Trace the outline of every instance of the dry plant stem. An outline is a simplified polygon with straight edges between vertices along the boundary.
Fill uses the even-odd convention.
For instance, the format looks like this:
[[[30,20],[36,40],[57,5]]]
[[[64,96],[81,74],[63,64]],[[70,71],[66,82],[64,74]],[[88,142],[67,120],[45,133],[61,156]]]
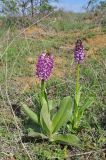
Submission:
[[[11,109],[14,119],[15,124],[18,131],[19,138],[22,146],[24,150],[27,154],[29,159],[32,160],[32,159],[25,146],[22,141],[20,132],[21,130],[19,127],[17,120],[17,119],[13,110],[10,99],[9,98],[8,92],[7,77],[8,79],[7,74],[7,67],[8,69],[7,64],[7,51],[14,41],[15,39],[16,38],[26,31],[28,29],[37,23],[38,23],[52,14],[54,11],[51,12],[47,15],[43,17],[37,21],[35,22],[31,25],[18,34],[8,45],[8,39],[7,42],[7,46],[4,52],[1,56],[0,58],[2,59],[2,58],[6,53],[6,63],[5,76],[6,82],[5,80],[6,92],[6,97]],[[12,76],[11,74],[10,78]],[[9,30],[8,31],[9,33]]]
[[[1,98],[2,96],[4,106],[6,106],[6,105],[2,91],[1,86],[0,86]],[[5,116],[2,114],[3,120],[6,127],[8,133],[9,133],[9,129],[7,125],[5,120]],[[4,108],[1,110],[5,112],[4,109]]]
[[[14,119],[16,127],[17,128],[20,141],[23,148],[27,154],[30,160],[32,160],[32,159],[29,154],[27,150],[22,142],[20,131],[21,130],[18,125],[18,124],[14,111],[13,111],[11,103],[8,95],[7,90],[6,91],[6,96],[11,109]],[[4,154],[8,156],[11,155],[4,152],[1,152]],[[0,85],[0,89],[2,97],[4,97],[2,91],[1,92],[1,87]],[[9,133],[9,130],[6,124],[5,124],[8,131]],[[5,102],[4,100],[4,103],[6,106]]]
[[[30,160],[32,160],[32,159],[28,151],[22,141],[21,134],[20,135],[20,130],[21,130],[18,125],[17,119],[13,110],[12,107],[9,97],[8,92],[6,94],[7,100],[10,106],[14,119],[16,127],[17,128],[20,141],[23,148]]]
[[[106,150],[106,149],[102,149],[95,151],[83,152],[85,153],[71,155],[65,158],[69,158],[79,156],[88,155],[99,152],[105,152]]]
[[[106,150],[106,149],[102,149],[95,151],[91,151],[77,154],[74,154],[69,156],[65,156],[64,159],[69,159],[75,157],[79,156],[77,157],[82,156],[88,155],[89,156],[94,153],[99,153],[97,152],[101,153],[99,152],[105,152]],[[57,157],[52,157],[52,159],[55,159],[59,157]]]
[[[16,116],[15,115],[14,111],[12,107],[11,102],[9,98],[8,91],[8,81],[7,83],[8,74],[7,76],[8,71],[7,66],[8,68],[7,63],[7,51],[6,54],[6,62],[5,75],[5,85],[6,89],[5,87],[6,91],[6,95],[7,101],[11,109],[12,115],[13,113],[14,120],[18,133],[19,138],[22,146],[27,155],[30,160],[32,160],[32,159],[28,151],[22,141],[20,131],[21,129],[19,127]]]

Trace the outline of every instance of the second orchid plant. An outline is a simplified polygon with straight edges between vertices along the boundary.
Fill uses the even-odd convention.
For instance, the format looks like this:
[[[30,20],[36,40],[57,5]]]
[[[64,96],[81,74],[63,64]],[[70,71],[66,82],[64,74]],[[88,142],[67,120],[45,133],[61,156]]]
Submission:
[[[73,129],[77,129],[79,127],[80,121],[85,110],[87,108],[92,104],[93,100],[92,98],[88,99],[84,104],[83,106],[80,106],[80,103],[81,89],[79,81],[80,79],[80,64],[84,59],[84,51],[82,43],[79,39],[76,43],[75,51],[74,52],[75,60],[77,63],[77,74],[76,89],[74,101],[73,102],[71,96],[64,97],[60,102],[60,103],[58,107],[59,108],[57,112],[53,115],[52,110],[54,109],[53,106],[54,105],[48,98],[46,91],[46,83],[52,71],[53,67],[54,60],[52,55],[49,53],[44,52],[39,56],[37,64],[36,74],[40,80],[41,82],[41,87],[39,97],[39,113],[36,113],[30,109],[27,105],[23,103],[21,104],[24,111],[36,125],[38,125],[40,129],[39,132],[38,132],[34,130],[31,133],[31,135],[42,138],[47,139],[50,141],[58,141],[81,147],[80,142],[80,141],[78,137],[76,135],[72,134],[68,134],[62,135],[64,134],[59,134],[58,132],[62,126],[63,127],[68,122],[70,121],[71,124]]]
[[[77,71],[76,74],[76,86],[75,93],[74,102],[73,113],[70,121],[71,121],[72,128],[74,131],[78,129],[80,125],[81,121],[83,115],[85,110],[91,106],[94,101],[94,98],[92,97],[87,97],[87,100],[86,98],[85,103],[84,101],[82,106],[80,102],[81,96],[81,88],[82,88],[80,84],[80,66],[82,62],[83,62],[85,57],[84,48],[81,40],[79,40],[81,39],[77,40],[74,51],[74,57],[76,64],[77,69],[75,70]]]

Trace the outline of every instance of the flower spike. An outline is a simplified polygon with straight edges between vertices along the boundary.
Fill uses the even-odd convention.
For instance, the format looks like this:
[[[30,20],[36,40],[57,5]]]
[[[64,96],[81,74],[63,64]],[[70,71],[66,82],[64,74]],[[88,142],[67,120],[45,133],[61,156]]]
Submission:
[[[37,64],[37,70],[36,74],[39,78],[41,80],[47,80],[49,77],[52,71],[53,67],[54,59],[53,61],[53,56],[49,53],[44,52],[39,56]]]
[[[84,59],[85,56],[84,49],[82,42],[79,38],[76,42],[76,45],[74,51],[74,56],[75,62],[80,63],[82,63]]]

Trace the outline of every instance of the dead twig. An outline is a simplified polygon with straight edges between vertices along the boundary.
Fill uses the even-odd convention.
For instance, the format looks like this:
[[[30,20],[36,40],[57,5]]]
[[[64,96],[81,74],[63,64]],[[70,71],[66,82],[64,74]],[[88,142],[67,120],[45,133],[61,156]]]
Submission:
[[[93,153],[102,152],[106,151],[106,149],[99,149],[101,150],[93,151],[95,150],[91,151],[82,153],[76,154],[71,155],[65,158],[70,158],[80,156],[89,155]]]

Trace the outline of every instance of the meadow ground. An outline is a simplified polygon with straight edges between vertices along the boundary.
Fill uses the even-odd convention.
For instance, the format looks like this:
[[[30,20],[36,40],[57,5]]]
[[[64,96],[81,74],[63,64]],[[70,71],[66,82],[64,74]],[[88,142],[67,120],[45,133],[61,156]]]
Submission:
[[[56,15],[42,19],[37,25],[32,25],[27,28],[20,29],[5,27],[1,22],[0,31],[0,147],[1,151],[0,156],[0,160],[25,160],[29,159],[48,160],[57,159],[64,160],[62,159],[83,160],[105,160],[105,155],[106,139],[105,135],[106,127],[106,60],[106,33],[105,26],[99,26],[95,24],[90,20],[80,16],[67,15],[68,18],[64,17],[61,20],[61,17]],[[85,149],[83,150],[70,146],[47,142],[41,140],[37,140],[32,137],[27,138],[27,131],[28,125],[33,125],[31,121],[27,118],[20,108],[20,102],[23,101],[33,107],[33,98],[38,94],[39,88],[39,81],[35,74],[36,63],[38,55],[44,50],[50,50],[54,55],[54,66],[53,73],[47,84],[47,90],[49,98],[54,98],[58,99],[70,94],[74,96],[76,69],[73,57],[73,50],[75,42],[77,38],[81,38],[85,48],[86,55],[84,63],[81,66],[81,77],[80,79],[83,92],[81,98],[82,103],[88,95],[95,97],[95,103],[86,111],[82,121],[82,126],[78,133],[78,135],[82,141]],[[60,132],[71,132],[65,128],[61,128]]]

